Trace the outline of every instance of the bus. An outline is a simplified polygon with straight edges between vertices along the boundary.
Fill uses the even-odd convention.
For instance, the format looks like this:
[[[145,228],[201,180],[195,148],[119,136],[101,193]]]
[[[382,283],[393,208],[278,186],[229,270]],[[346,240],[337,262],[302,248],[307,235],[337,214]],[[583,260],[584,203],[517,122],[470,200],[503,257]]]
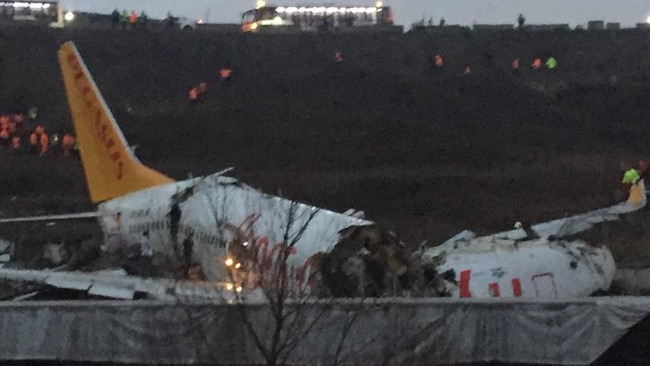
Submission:
[[[389,6],[379,6],[371,7],[349,6],[264,6],[243,13],[241,28],[243,32],[251,32],[270,31],[289,28],[299,31],[308,31],[315,32],[343,28],[393,26],[393,17]]]
[[[58,1],[0,1],[0,22],[15,21],[27,21],[42,24],[50,25],[58,22],[60,17]]]

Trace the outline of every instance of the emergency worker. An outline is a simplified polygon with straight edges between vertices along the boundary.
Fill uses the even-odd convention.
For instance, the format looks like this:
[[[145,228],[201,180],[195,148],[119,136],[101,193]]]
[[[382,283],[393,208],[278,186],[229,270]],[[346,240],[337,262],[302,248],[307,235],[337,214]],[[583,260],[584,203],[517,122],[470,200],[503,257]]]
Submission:
[[[199,89],[196,85],[195,87],[191,88],[188,94],[189,94],[189,101],[191,107],[195,106],[198,102],[199,93]]]
[[[21,138],[19,135],[14,135],[11,139],[11,146],[13,151],[16,152],[20,151],[22,147],[22,143]]]
[[[129,16],[126,10],[124,10],[120,13],[119,22],[120,20],[121,27],[123,30],[127,28],[126,27],[128,20]]]
[[[136,11],[134,10],[133,9],[129,17],[129,22],[131,29],[135,29],[138,19],[138,15]]]
[[[120,21],[120,14],[117,8],[115,8],[111,14],[112,29],[116,29]]]
[[[38,108],[35,106],[31,106],[28,110],[27,114],[29,119],[31,120],[35,120],[37,118],[38,114]]]
[[[623,176],[621,182],[626,192],[630,189],[632,185],[636,184],[641,178],[641,176],[636,168],[632,167],[626,160],[622,160],[620,164],[621,171],[623,172]]]
[[[538,70],[542,68],[542,62],[541,58],[535,58],[533,64],[531,66],[533,69]]]
[[[438,68],[442,68],[444,65],[444,61],[442,56],[438,54],[434,56],[435,62],[435,66]]]
[[[49,146],[49,138],[46,132],[44,130],[40,137],[40,147],[39,156],[43,156],[48,152]]]
[[[556,68],[558,64],[557,60],[553,57],[549,57],[546,62],[545,64],[547,69],[552,70]]]
[[[51,138],[50,141],[50,145],[53,149],[54,148],[59,144],[60,140],[59,134],[58,133],[54,133]]]
[[[519,58],[515,58],[512,62],[512,68],[513,72],[517,73],[519,72],[520,64],[520,60]]]
[[[65,157],[70,156],[74,148],[75,143],[76,139],[75,139],[74,135],[73,135],[69,133],[65,133],[62,138],[61,148],[64,155]]]
[[[336,52],[335,50],[335,62],[339,63],[343,61],[343,55],[342,51],[337,50]]]
[[[221,80],[228,81],[229,81],[231,77],[232,72],[233,71],[229,68],[224,67],[220,69],[220,76]]]
[[[29,139],[30,149],[34,154],[38,154],[39,146],[39,135],[35,129],[30,135]]]

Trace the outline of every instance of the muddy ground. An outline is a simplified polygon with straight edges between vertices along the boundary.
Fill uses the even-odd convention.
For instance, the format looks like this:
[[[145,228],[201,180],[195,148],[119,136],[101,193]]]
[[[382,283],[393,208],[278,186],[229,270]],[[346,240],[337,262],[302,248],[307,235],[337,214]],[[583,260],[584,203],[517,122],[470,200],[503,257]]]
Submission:
[[[130,144],[139,145],[135,153],[145,163],[177,179],[211,173],[233,165],[233,175],[260,189],[334,210],[359,209],[415,246],[421,242],[437,243],[466,228],[481,234],[509,229],[515,221],[534,223],[613,204],[621,199],[619,160],[650,158],[648,115],[650,111],[650,41],[648,31],[523,33],[519,32],[323,35],[257,35],[172,32],[137,32],[0,28],[0,113],[38,105],[39,119],[52,132],[72,129],[56,56],[57,47],[66,40],[74,40]],[[79,161],[58,156],[15,156],[0,150],[0,210],[3,216],[63,213],[92,209]],[[596,229],[588,237],[611,246],[619,266],[636,267],[650,265],[647,211],[630,214],[624,221]],[[47,227],[41,224],[24,224],[3,228],[1,235],[24,243],[26,247],[52,236],[96,236],[94,224]],[[191,109],[186,92],[199,81],[208,81],[208,91],[202,103]],[[560,62],[557,70],[531,70],[532,58],[552,56]],[[225,84],[217,79],[221,66],[233,67],[233,79]],[[446,67],[434,70],[430,61],[434,54],[444,55]],[[511,61],[518,56],[523,61],[519,73],[511,71]],[[633,340],[620,347],[635,347],[632,353],[644,352]],[[343,63],[334,62],[335,50],[344,52]],[[613,361],[631,352],[614,351]],[[472,67],[469,76],[462,73],[466,66]]]

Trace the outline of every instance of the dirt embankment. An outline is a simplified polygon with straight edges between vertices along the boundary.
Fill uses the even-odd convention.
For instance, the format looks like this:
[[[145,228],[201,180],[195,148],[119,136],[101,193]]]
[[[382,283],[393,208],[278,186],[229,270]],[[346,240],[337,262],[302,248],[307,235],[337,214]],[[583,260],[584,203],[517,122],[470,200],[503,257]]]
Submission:
[[[399,233],[407,242],[416,243],[426,239],[434,244],[467,227],[480,233],[508,229],[515,221],[536,222],[613,203],[619,179],[619,159],[650,157],[647,121],[650,97],[650,36],[642,30],[526,34],[513,32],[442,35],[413,34],[397,35],[264,35],[23,29],[4,28],[0,33],[0,112],[37,104],[40,120],[52,131],[72,128],[56,56],[57,47],[66,40],[74,40],[130,143],[138,145],[137,154],[144,162],[176,178],[210,173],[234,165],[236,176],[271,193],[281,189],[285,196],[336,210],[354,207]],[[79,163],[60,157],[12,157],[0,151],[0,210],[6,215],[39,212],[57,213],[90,208]],[[190,109],[187,102],[188,88],[205,79],[209,87],[203,103]],[[560,62],[557,70],[532,71],[528,65],[537,57],[553,56]],[[233,67],[233,80],[220,84],[217,74],[221,66]],[[433,69],[430,61],[434,54],[444,55],[445,68]],[[521,71],[513,74],[510,63],[520,57]],[[620,250],[618,261],[631,260],[630,251]],[[336,49],[344,53],[343,63],[333,62]],[[641,251],[640,241],[632,238],[635,247],[636,259]],[[645,229],[645,213],[638,218]],[[462,73],[470,65],[471,75]]]

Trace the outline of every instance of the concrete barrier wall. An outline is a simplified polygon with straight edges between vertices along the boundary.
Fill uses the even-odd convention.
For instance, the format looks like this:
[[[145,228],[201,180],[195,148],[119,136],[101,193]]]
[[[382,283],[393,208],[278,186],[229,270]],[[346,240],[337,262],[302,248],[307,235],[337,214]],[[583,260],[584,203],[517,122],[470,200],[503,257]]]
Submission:
[[[344,300],[291,305],[277,345],[285,350],[278,359],[281,364],[352,364],[428,365],[493,361],[554,364],[589,364],[650,311],[650,298],[591,298],[573,301],[522,302],[502,301],[454,301],[449,299],[360,301]],[[224,365],[264,364],[267,360],[259,349],[270,349],[276,324],[272,319],[269,306],[261,304],[245,306],[203,303],[197,304],[146,302],[37,302],[0,304],[0,325],[1,329],[0,360],[116,361],[147,364],[170,363],[188,364],[205,363]]]

